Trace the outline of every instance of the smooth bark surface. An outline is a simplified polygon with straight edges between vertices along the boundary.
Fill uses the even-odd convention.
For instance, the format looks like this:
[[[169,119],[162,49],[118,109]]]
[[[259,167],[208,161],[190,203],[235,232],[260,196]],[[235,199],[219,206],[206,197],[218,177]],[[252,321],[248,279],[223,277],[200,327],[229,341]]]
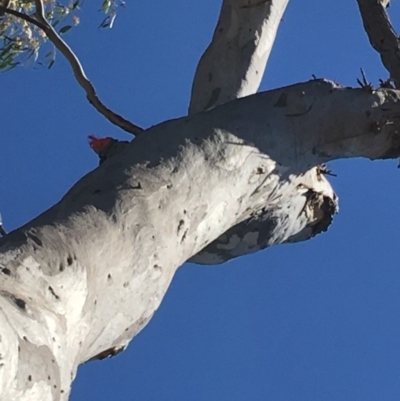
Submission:
[[[282,242],[301,231],[312,210],[307,203],[308,186],[299,179],[302,172],[315,165],[338,158],[364,156],[372,159],[394,157],[400,154],[400,99],[398,91],[383,89],[368,94],[365,90],[341,88],[321,79],[237,100],[197,115],[160,124],[135,140],[118,156],[111,159],[77,183],[59,203],[24,227],[11,233],[1,240],[1,314],[3,333],[0,345],[3,358],[1,399],[46,400],[67,399],[71,381],[79,364],[108,350],[110,354],[123,347],[143,328],[158,307],[177,268],[223,233],[263,208],[277,211],[278,221],[270,236]],[[295,194],[290,183],[294,176],[297,183]],[[304,199],[301,204],[292,204],[293,199]],[[324,197],[333,197],[333,193],[324,193]]]
[[[189,114],[205,110],[228,101],[255,93],[258,89],[275,39],[278,27],[289,0],[227,0],[223,2],[219,19],[211,42],[199,62],[193,83]]]

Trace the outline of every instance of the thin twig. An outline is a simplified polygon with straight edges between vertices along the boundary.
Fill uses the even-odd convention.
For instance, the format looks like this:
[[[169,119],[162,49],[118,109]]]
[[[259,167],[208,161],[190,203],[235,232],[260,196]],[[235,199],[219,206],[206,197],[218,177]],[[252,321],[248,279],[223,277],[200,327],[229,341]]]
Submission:
[[[42,0],[35,0],[36,10],[34,16],[37,18],[0,6],[0,11],[13,15],[37,26],[44,31],[49,39],[68,61],[73,71],[75,77],[80,86],[85,90],[87,99],[95,108],[99,112],[104,116],[112,123],[126,131],[137,136],[141,134],[144,130],[140,127],[132,123],[108,108],[100,101],[94,87],[87,77],[79,60],[72,50],[63,40],[46,19]]]
[[[45,30],[45,25],[42,24],[38,21],[32,17],[12,9],[7,8],[1,5],[0,6],[0,13],[9,14],[33,24],[39,27],[40,29]]]
[[[362,82],[358,79],[357,78],[357,82],[360,86],[363,89],[370,93],[371,93],[375,90],[374,89],[371,83],[368,82],[366,75],[363,69],[364,68],[360,68],[362,78]]]

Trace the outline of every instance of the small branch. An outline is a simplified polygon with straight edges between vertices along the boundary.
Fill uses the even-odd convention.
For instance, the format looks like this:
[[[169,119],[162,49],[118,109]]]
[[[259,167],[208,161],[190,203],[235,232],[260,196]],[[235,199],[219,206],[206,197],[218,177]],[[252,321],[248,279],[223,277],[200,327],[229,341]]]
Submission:
[[[0,16],[3,16],[4,14],[4,9],[7,9],[9,7],[10,1],[11,0],[4,0],[2,1],[0,0],[0,7],[1,5],[2,9],[0,9]]]
[[[364,27],[372,46],[380,55],[383,64],[390,74],[390,78],[395,84],[396,88],[400,88],[400,39],[396,33],[389,19],[389,17],[386,11],[385,3],[377,0],[357,0]]]
[[[363,69],[361,68],[360,68],[362,79],[362,81],[358,79],[357,78],[357,82],[360,86],[363,89],[370,93],[372,93],[374,89],[371,83],[367,80],[366,75]]]
[[[88,101],[94,106],[96,110],[109,120],[113,124],[128,132],[137,136],[141,134],[144,130],[140,127],[127,120],[104,105],[100,100],[93,85],[87,77],[79,60],[72,50],[63,40],[50,24],[45,17],[42,0],[35,0],[36,9],[35,16],[36,18],[2,6],[0,6],[0,11],[17,17],[35,25],[44,31],[49,39],[68,61],[73,71],[75,77],[80,86],[85,90]]]
[[[28,15],[24,14],[12,9],[10,9],[1,5],[0,6],[0,15],[7,14],[9,14],[26,21],[37,26],[44,31],[45,29],[45,25],[44,25],[32,17]]]

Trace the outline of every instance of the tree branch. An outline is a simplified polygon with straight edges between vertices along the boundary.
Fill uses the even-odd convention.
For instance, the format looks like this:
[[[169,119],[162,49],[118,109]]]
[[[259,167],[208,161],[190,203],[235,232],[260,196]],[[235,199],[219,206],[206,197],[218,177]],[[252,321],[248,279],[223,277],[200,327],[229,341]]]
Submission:
[[[0,375],[0,400],[66,401],[79,364],[92,358],[115,353],[126,345],[148,322],[159,306],[178,267],[234,227],[266,210],[262,231],[254,230],[253,224],[244,225],[239,242],[220,243],[212,253],[219,261],[260,249],[266,245],[288,242],[310,235],[304,229],[310,221],[319,221],[318,211],[334,206],[333,192],[327,192],[324,182],[309,181],[301,175],[313,166],[338,158],[363,156],[374,159],[399,156],[400,152],[400,90],[379,89],[370,93],[362,89],[343,88],[322,79],[258,94],[224,104],[209,111],[159,124],[129,144],[126,149],[83,178],[54,206],[23,227],[8,234],[0,240],[0,323],[2,328],[0,350],[7,375]],[[26,384],[30,374],[33,385]]]
[[[201,111],[240,97],[255,93],[258,89],[276,36],[277,30],[289,0],[224,0],[217,25],[211,42],[199,62],[193,84],[189,113]],[[247,216],[243,216],[243,220],[214,241],[189,261],[201,264],[210,264],[221,263],[238,256],[258,251],[283,239],[271,236],[274,226],[272,215],[270,210],[262,206],[257,212]],[[332,216],[338,209],[338,199],[329,182],[320,172],[315,166],[297,178],[291,180],[292,192],[296,194],[299,205],[307,205],[304,195],[295,191],[299,183],[306,184],[313,195],[312,211],[302,222],[301,234],[297,234],[286,241],[304,241],[326,230],[332,221]],[[286,211],[282,209],[282,220],[289,221]]]
[[[210,44],[200,59],[193,82],[189,114],[205,110],[228,101],[255,93],[258,89],[275,39],[278,27],[289,0],[224,0],[221,9],[219,19]]]
[[[357,0],[364,27],[372,46],[380,55],[383,64],[388,71],[391,79],[394,83],[396,88],[400,88],[400,39],[396,33],[390,21],[386,8],[388,1],[374,0]]]
[[[72,50],[54,29],[45,17],[42,0],[35,0],[36,9],[35,16],[36,18],[2,6],[0,6],[0,11],[15,16],[35,25],[44,31],[49,39],[68,61],[73,71],[75,77],[80,86],[84,89],[87,98],[90,104],[94,106],[96,110],[109,120],[113,124],[128,132],[137,136],[141,134],[144,130],[140,127],[132,123],[113,111],[103,104],[99,98],[93,85],[87,77],[79,60]]]
[[[6,7],[1,5],[0,6],[0,15],[1,13],[5,14],[9,14],[26,21],[34,25],[35,25],[44,31],[46,27],[41,23],[32,17],[28,15]]]

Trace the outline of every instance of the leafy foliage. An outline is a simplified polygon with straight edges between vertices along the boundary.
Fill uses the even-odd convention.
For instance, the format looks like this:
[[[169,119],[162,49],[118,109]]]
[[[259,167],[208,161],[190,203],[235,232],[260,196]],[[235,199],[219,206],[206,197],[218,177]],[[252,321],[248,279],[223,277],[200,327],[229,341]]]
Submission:
[[[55,61],[55,49],[47,40],[46,34],[38,27],[16,16],[6,12],[0,14],[0,70],[5,71],[12,69],[19,65],[30,65],[37,63],[51,68]],[[79,12],[83,5],[84,0],[42,0],[47,20],[62,35],[66,33],[74,26],[80,23]],[[107,16],[99,26],[103,28],[112,28],[115,19],[118,6],[125,6],[124,2],[120,0],[103,0],[100,11]],[[7,8],[28,16],[35,18],[35,4],[34,0],[0,0],[0,5],[7,5]],[[46,52],[42,57],[39,50],[47,46]]]

